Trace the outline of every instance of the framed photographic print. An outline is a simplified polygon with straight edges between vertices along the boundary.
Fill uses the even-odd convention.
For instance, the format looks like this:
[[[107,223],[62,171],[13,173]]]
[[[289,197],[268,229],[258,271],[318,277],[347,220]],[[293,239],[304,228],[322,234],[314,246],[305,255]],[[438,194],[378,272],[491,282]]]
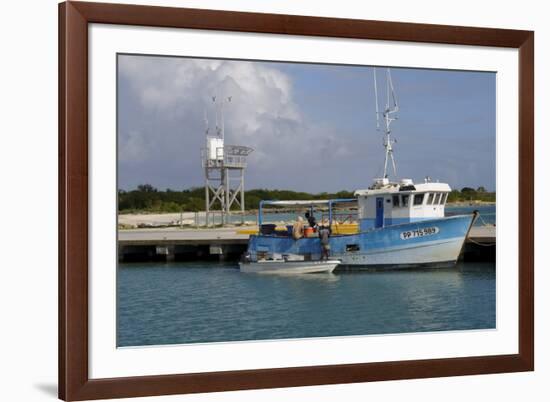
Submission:
[[[526,371],[534,369],[533,187],[534,33],[525,31],[96,3],[65,2],[59,7],[59,234],[59,398],[79,400]]]

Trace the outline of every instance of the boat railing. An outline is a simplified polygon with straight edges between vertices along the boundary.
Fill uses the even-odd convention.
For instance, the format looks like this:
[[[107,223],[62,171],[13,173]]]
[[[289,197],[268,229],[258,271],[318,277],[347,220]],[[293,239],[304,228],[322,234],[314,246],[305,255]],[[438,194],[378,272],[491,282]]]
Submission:
[[[347,224],[356,223],[358,219],[358,213],[356,212],[334,213],[333,211],[332,216],[332,222],[334,223],[343,224]],[[329,221],[330,216],[331,215],[327,213],[323,213],[321,217],[321,222],[325,222]]]
[[[282,207],[292,207],[302,209],[309,209],[313,213],[315,208],[323,207],[328,209],[328,219],[329,225],[332,225],[333,220],[333,216],[335,213],[334,206],[338,204],[349,203],[357,203],[357,198],[343,199],[313,200],[288,200],[284,201],[280,200],[261,200],[259,204],[258,213],[258,224],[261,228],[263,221],[264,208],[267,206]]]

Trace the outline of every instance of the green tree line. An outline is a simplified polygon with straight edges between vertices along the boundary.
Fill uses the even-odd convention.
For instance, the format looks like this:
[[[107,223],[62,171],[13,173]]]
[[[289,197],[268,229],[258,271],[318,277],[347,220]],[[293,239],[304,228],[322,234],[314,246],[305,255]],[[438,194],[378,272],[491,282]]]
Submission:
[[[205,187],[196,187],[179,191],[170,189],[160,190],[149,184],[142,184],[132,191],[118,190],[118,210],[123,213],[138,212],[179,212],[184,211],[188,212],[203,211],[205,207]],[[245,192],[245,210],[257,209],[261,200],[295,200],[308,199],[353,198],[353,191],[344,190],[334,193],[319,193],[315,194],[285,190],[252,189]],[[495,192],[487,192],[482,186],[476,189],[466,187],[461,190],[453,190],[448,197],[448,202],[467,201],[477,200],[490,202],[495,200]],[[219,208],[219,203],[215,203],[213,208]],[[238,205],[234,204],[234,209],[239,210]]]
[[[463,202],[472,201],[495,202],[496,200],[496,193],[487,191],[484,187],[479,187],[476,189],[468,187],[465,187],[460,190],[452,190],[448,197],[447,202]]]

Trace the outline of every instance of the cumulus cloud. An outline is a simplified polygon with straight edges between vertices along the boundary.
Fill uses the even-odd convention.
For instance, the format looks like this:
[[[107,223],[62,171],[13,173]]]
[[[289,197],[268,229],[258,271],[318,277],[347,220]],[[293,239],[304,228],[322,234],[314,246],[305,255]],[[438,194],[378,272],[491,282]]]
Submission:
[[[119,110],[122,114],[119,127],[119,175],[122,186],[131,187],[146,180],[153,181],[160,187],[181,183],[179,188],[202,184],[202,171],[200,167],[200,148],[204,146],[205,110],[212,132],[221,112],[216,110],[212,102],[212,95],[219,100],[231,96],[231,101],[224,106],[226,143],[253,147],[254,151],[250,156],[252,185],[259,187],[283,186],[296,187],[288,175],[302,170],[306,156],[317,155],[309,163],[311,167],[319,166],[321,158],[325,160],[346,157],[349,153],[344,142],[338,141],[333,128],[309,122],[294,100],[293,84],[289,76],[277,69],[261,63],[167,57],[125,56],[119,57]],[[279,174],[286,177],[286,185],[274,176]],[[135,177],[138,172],[142,178]]]

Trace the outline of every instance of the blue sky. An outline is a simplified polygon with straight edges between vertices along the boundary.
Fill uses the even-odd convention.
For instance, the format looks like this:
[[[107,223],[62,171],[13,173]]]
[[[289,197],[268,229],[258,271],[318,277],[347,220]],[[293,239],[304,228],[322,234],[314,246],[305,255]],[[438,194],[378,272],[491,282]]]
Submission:
[[[372,67],[218,60],[120,55],[119,60],[118,118],[119,188],[130,189],[145,182],[159,188],[180,189],[204,185],[204,174],[200,164],[200,148],[204,146],[205,109],[212,127],[215,119],[210,96],[232,96],[232,102],[225,108],[226,143],[251,146],[256,150],[250,155],[246,178],[246,188],[292,189],[313,192],[351,190],[369,187],[373,178],[382,175],[384,153],[381,132],[376,131]],[[411,178],[417,182],[427,176],[449,184],[454,188],[483,186],[491,190],[495,188],[495,78],[495,73],[392,68],[391,72],[400,108],[397,121],[392,124],[392,132],[397,141],[394,147],[398,178]],[[378,68],[378,90],[384,89],[384,70]],[[386,99],[380,92],[379,102],[382,106]]]

